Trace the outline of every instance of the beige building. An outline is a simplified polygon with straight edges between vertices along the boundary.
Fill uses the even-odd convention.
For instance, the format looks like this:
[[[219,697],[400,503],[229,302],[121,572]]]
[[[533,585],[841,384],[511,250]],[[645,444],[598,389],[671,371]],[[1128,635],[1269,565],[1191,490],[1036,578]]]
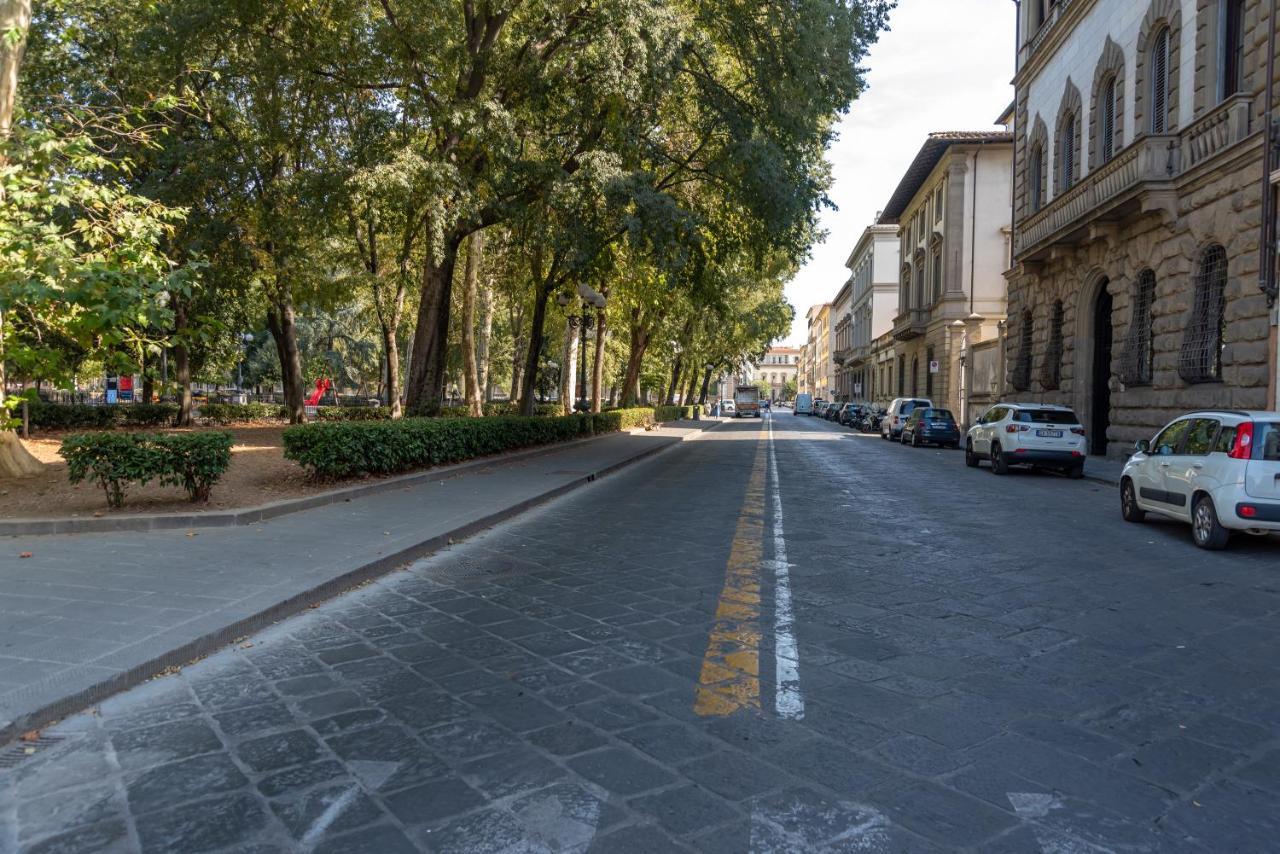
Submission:
[[[797,378],[801,348],[776,346],[769,349],[756,368],[757,377],[768,384],[771,390],[770,397],[775,401],[790,399],[791,395],[786,389],[786,385]]]
[[[839,390],[845,400],[867,400],[887,404],[891,398],[891,381],[884,376],[884,365],[892,366],[895,354],[895,343],[891,333],[898,310],[899,243],[896,226],[877,224],[865,229],[846,262],[849,269],[850,309],[842,328],[838,323],[836,348],[833,357],[840,366],[837,370]]]
[[[815,397],[830,400],[834,392],[835,373],[831,353],[832,303],[824,303],[810,307],[807,313],[808,339],[806,343],[805,364],[807,372],[808,392]]]
[[[1088,428],[1091,452],[1121,457],[1175,414],[1201,407],[1267,408],[1275,405],[1274,322],[1270,309],[1259,257],[1264,173],[1265,86],[1269,4],[1258,0],[1061,0],[1022,2],[1016,78],[1015,263],[1009,273],[1008,388],[1018,397],[1070,404]]]
[[[880,224],[897,224],[899,244],[898,310],[889,333],[898,344],[890,372],[892,385],[887,396],[923,396],[953,411],[962,425],[969,421],[969,410],[993,402],[999,389],[974,387],[973,376],[979,350],[992,359],[999,354],[1001,330],[1006,314],[1006,283],[1004,275],[1009,263],[1012,133],[1001,131],[984,132],[950,132],[930,134],[881,215]]]
[[[833,299],[830,315],[831,330],[830,337],[832,368],[832,388],[831,399],[842,402],[852,400],[852,383],[850,370],[844,364],[849,354],[852,344],[852,280],[846,280]]]

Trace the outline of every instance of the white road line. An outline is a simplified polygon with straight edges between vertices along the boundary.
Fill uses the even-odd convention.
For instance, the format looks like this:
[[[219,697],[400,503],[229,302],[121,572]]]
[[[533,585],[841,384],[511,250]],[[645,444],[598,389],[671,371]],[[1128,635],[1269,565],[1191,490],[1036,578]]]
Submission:
[[[772,484],[771,497],[773,521],[772,528],[773,533],[775,584],[775,674],[776,678],[775,705],[776,712],[780,718],[798,720],[804,718],[805,708],[799,680],[798,646],[794,634],[794,620],[788,562],[784,535],[783,516],[779,477],[773,435],[772,412],[768,419],[768,443],[769,471]]]
[[[300,841],[300,847],[305,851],[310,851],[320,840],[323,835],[332,824],[349,805],[359,792],[361,788],[357,785],[353,785],[336,800],[328,806],[307,831]]]

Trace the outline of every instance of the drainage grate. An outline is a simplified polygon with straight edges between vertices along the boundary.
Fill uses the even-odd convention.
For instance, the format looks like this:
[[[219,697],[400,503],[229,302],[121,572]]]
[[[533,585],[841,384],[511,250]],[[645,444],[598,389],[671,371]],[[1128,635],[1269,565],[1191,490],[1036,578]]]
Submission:
[[[4,748],[0,748],[0,770],[12,769],[42,751],[64,741],[66,736],[46,735],[42,734],[30,741],[21,740]]]

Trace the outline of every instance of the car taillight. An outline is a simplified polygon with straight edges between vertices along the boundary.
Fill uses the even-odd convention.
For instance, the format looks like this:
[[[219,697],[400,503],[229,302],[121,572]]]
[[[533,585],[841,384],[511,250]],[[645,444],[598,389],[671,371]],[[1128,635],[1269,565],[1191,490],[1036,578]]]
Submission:
[[[1257,515],[1257,511],[1255,507],[1250,505],[1242,504],[1237,507],[1238,516],[1239,515],[1244,518],[1253,518]]]
[[[1010,424],[1005,426],[1005,432],[1011,434],[1019,432],[1024,432],[1031,429],[1025,425],[1017,424]]]
[[[1228,454],[1231,459],[1247,460],[1251,458],[1254,429],[1254,422],[1244,422],[1238,425],[1234,443]]]
[[[1071,427],[1071,433],[1082,436],[1086,435],[1084,428],[1080,427]]]

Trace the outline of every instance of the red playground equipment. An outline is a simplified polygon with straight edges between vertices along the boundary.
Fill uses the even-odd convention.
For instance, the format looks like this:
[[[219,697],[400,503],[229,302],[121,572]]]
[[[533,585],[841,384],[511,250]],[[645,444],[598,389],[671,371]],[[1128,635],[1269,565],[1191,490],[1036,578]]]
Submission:
[[[323,377],[316,380],[314,391],[305,399],[305,406],[316,406],[327,392],[332,388],[332,383],[329,378]]]

